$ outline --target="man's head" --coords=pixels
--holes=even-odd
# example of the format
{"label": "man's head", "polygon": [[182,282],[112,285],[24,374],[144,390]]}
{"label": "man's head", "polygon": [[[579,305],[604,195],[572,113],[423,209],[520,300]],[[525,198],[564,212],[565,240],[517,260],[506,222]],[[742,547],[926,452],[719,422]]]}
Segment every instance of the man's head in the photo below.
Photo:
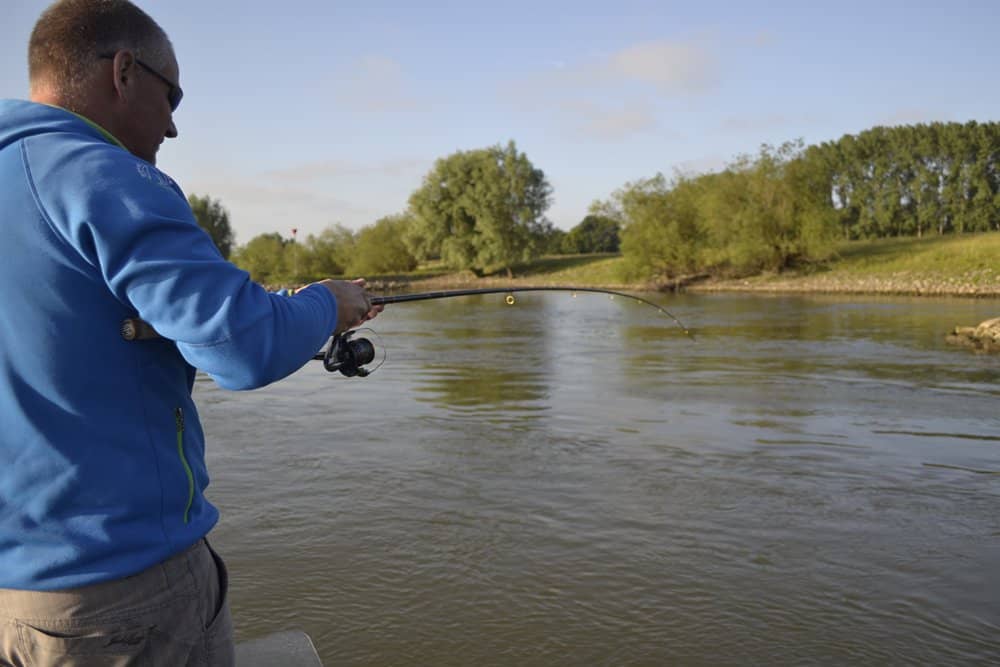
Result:
{"label": "man's head", "polygon": [[171,43],[165,33],[147,14],[127,0],[58,0],[43,13],[34,27],[29,44],[29,78],[32,100],[63,107],[86,117],[108,130],[134,154],[152,163],[164,138],[178,136],[171,114],[180,94],[179,71]]}

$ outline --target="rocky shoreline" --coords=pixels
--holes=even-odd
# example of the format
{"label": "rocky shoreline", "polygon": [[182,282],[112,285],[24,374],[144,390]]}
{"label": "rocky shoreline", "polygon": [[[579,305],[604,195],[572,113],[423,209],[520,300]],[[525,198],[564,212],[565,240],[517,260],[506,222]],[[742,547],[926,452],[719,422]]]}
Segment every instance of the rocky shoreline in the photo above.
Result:
{"label": "rocky shoreline", "polygon": [[985,321],[974,327],[957,327],[945,338],[949,343],[969,347],[978,352],[989,352],[1000,353],[1000,317]]}
{"label": "rocky shoreline", "polygon": [[[655,283],[604,283],[582,282],[578,286],[629,291],[739,292],[776,293],[803,293],[861,295],[927,296],[982,298],[1000,298],[1000,273],[990,272],[986,275],[954,276],[922,276],[905,273],[856,277],[833,274],[804,275],[784,274],[761,275],[740,279],[719,279],[702,276],[694,276],[675,281]],[[533,276],[509,278],[495,277],[478,277],[471,272],[459,272],[440,276],[416,278],[402,277],[395,280],[371,280],[370,285],[375,292],[422,291],[467,288],[495,288],[525,286],[564,285],[542,276]]]}
{"label": "rocky shoreline", "polygon": [[716,291],[779,292],[851,294],[910,296],[942,296],[988,298],[1000,298],[1000,276],[951,276],[942,278],[915,276],[911,274],[899,273],[897,274],[850,277],[831,275],[801,276],[757,276],[745,279],[729,280],[712,280],[689,285],[684,289],[694,292]]}

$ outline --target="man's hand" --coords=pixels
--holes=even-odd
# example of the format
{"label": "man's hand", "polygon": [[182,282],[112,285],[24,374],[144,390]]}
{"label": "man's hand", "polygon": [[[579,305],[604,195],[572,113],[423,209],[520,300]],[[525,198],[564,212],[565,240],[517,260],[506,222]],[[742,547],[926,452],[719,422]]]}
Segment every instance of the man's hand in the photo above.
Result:
{"label": "man's hand", "polygon": [[372,306],[366,287],[366,281],[362,278],[350,281],[327,279],[314,284],[324,285],[335,297],[338,307],[338,321],[335,333],[339,333],[355,327],[373,318],[384,309],[382,305]]}

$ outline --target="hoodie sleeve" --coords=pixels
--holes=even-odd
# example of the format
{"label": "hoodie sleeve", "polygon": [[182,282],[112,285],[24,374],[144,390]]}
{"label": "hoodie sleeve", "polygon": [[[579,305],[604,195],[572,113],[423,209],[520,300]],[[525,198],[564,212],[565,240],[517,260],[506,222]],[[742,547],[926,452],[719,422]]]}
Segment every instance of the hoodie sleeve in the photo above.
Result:
{"label": "hoodie sleeve", "polygon": [[35,157],[29,142],[25,148],[25,160],[40,209],[52,228],[92,269],[82,279],[101,280],[125,307],[135,312],[165,337],[174,341],[187,362],[211,375],[220,386],[231,389],[253,389],[290,375],[310,359],[336,328],[337,308],[334,296],[323,286],[312,286],[289,298],[267,292],[243,271],[223,258],[208,235],[199,227],[182,192],[171,179],[151,165],[111,145],[84,144],[52,160],[40,149]]}

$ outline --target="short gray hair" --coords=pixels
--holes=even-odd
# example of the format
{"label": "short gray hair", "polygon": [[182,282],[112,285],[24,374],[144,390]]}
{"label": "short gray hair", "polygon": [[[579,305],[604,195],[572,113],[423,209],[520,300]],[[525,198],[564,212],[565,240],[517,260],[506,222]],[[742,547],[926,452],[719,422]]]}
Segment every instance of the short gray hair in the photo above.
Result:
{"label": "short gray hair", "polygon": [[128,0],[59,0],[48,7],[38,19],[30,37],[28,50],[29,82],[33,89],[40,84],[50,85],[63,94],[73,96],[88,79],[91,68],[99,55],[113,53],[125,49],[132,50],[153,66],[165,68],[172,53],[172,47],[166,33],[149,15]]}

